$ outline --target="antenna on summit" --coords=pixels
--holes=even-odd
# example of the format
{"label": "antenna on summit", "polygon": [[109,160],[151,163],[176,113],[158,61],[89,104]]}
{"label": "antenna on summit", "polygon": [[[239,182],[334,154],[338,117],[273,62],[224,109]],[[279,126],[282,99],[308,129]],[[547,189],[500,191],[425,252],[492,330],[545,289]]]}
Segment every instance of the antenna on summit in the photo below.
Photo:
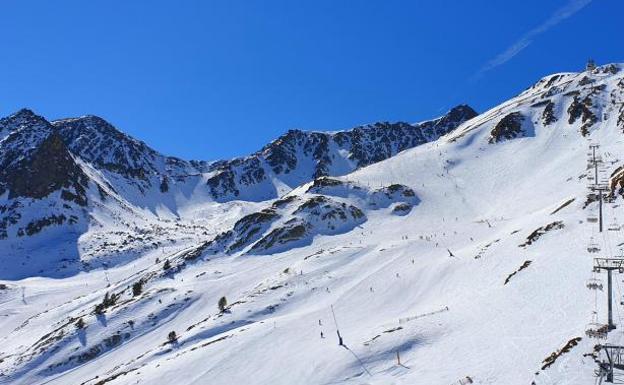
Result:
{"label": "antenna on summit", "polygon": [[589,72],[593,71],[596,67],[595,61],[593,59],[589,58],[586,65],[586,69],[585,70]]}

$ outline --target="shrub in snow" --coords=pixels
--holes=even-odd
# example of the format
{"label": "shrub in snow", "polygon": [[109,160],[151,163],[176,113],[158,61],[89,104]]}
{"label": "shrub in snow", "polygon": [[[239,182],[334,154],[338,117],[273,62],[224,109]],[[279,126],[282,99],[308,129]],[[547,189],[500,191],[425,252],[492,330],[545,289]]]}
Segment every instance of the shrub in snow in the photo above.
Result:
{"label": "shrub in snow", "polygon": [[140,281],[134,283],[132,286],[132,288],[133,296],[137,296],[141,294],[142,292],[143,286],[143,282],[142,280],[138,280]]}
{"label": "shrub in snow", "polygon": [[78,329],[83,329],[87,326],[86,325],[84,321],[83,318],[79,318],[77,322],[75,323],[75,327]]}
{"label": "shrub in snow", "polygon": [[224,296],[219,299],[218,304],[219,310],[222,312],[224,312],[227,306],[227,300],[225,296]]}
{"label": "shrub in snow", "polygon": [[175,331],[170,331],[168,335],[168,341],[169,343],[173,343],[177,342],[177,335]]}
{"label": "shrub in snow", "polygon": [[102,302],[95,307],[95,313],[98,314],[102,314],[104,313],[106,308],[113,306],[116,302],[118,298],[118,295],[114,294],[114,293],[111,295],[107,292]]}

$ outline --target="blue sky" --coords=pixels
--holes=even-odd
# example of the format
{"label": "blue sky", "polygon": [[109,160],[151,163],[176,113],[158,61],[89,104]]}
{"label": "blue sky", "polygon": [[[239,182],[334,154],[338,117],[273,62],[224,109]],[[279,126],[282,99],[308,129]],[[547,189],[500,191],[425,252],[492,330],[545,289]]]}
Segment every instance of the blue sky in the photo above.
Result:
{"label": "blue sky", "polygon": [[98,115],[164,153],[188,159],[220,159],[251,153],[290,128],[335,130],[375,121],[420,121],[439,115],[454,105],[465,102],[481,112],[514,95],[548,73],[580,70],[589,56],[599,63],[624,62],[624,35],[621,29],[624,4],[621,0],[484,1],[315,0],[311,1],[279,0],[218,1],[96,0],[56,1],[2,0],[0,6],[0,115],[4,116],[26,106],[51,119],[89,114]]}

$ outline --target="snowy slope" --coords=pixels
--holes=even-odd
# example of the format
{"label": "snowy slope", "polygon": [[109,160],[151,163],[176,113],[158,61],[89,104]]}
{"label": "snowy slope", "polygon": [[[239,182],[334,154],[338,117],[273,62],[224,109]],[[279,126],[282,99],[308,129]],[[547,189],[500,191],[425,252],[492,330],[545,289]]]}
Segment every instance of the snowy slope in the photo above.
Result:
{"label": "snowy slope", "polygon": [[[597,210],[596,202],[588,198],[587,152],[589,143],[600,143],[607,175],[612,175],[612,202],[605,204],[607,224],[615,220],[621,200],[624,117],[624,66],[608,64],[593,71],[548,76],[514,98],[466,122],[442,137],[339,177],[307,180],[277,199],[255,202],[214,203],[168,222],[145,215],[144,236],[162,244],[149,248],[138,247],[145,241],[129,242],[130,261],[54,279],[39,277],[3,281],[7,288],[0,290],[0,383],[15,384],[355,384],[586,384],[595,382],[595,344],[606,342],[585,336],[593,316],[605,323],[606,292],[588,290],[584,284],[592,276],[593,256],[585,250],[591,235],[600,241],[605,256],[616,254],[623,240],[621,231],[598,232],[586,218]],[[617,329],[609,333],[608,343],[623,343],[622,277],[615,275]],[[101,243],[125,236],[118,223],[102,221]],[[91,181],[104,174],[81,162]],[[185,226],[206,219],[206,231]],[[222,295],[228,299],[225,312],[216,306]],[[338,346],[337,327],[346,346]],[[167,340],[173,330],[176,341]]]}

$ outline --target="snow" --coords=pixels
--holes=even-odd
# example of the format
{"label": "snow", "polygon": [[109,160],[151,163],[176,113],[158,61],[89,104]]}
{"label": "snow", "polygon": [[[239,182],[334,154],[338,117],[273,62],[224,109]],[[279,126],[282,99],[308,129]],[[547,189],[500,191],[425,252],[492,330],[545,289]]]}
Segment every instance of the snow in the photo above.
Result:
{"label": "snow", "polygon": [[[539,85],[465,123],[450,134],[339,178],[348,185],[366,186],[365,192],[399,183],[415,191],[412,210],[404,216],[393,215],[391,200],[372,210],[367,204],[370,196],[344,186],[309,192],[310,182],[286,193],[303,199],[318,194],[365,209],[366,221],[351,223],[345,231],[315,233],[310,242],[268,253],[246,251],[207,253],[201,246],[220,232],[229,230],[241,216],[270,207],[274,200],[219,203],[192,194],[167,198],[167,215],[153,204],[142,207],[119,191],[113,203],[93,212],[89,231],[78,240],[81,256],[88,252],[97,262],[91,269],[57,277],[41,276],[1,281],[9,287],[0,291],[0,384],[120,384],[433,384],[452,385],[470,378],[474,384],[585,384],[594,382],[597,366],[590,355],[598,341],[584,334],[595,310],[600,323],[606,320],[606,291],[589,291],[584,284],[592,275],[593,257],[585,248],[592,234],[612,256],[623,241],[621,231],[598,234],[585,217],[597,209],[595,202],[583,209],[587,196],[586,162],[589,140],[600,143],[610,173],[620,165],[624,143],[618,117],[624,94],[622,70],[614,74],[598,72],[566,75],[547,87]],[[494,125],[511,112],[522,112],[535,132],[498,143],[488,143]],[[570,91],[592,96],[597,119],[586,137],[580,134],[581,119],[569,125],[567,111],[574,98]],[[133,234],[149,232],[157,248],[143,248],[140,241],[132,244],[118,257],[108,247],[97,253],[103,242],[122,238],[134,227]],[[616,330],[609,333],[609,343],[623,343],[622,277],[616,275]],[[534,106],[546,92],[555,105],[556,122],[545,126],[542,119],[543,106]],[[92,311],[107,292],[121,294],[117,304],[98,317]],[[543,370],[544,360],[577,336],[580,343]],[[560,220],[565,227],[547,232],[529,245],[521,246],[536,229]],[[142,278],[145,282],[142,294],[133,298],[130,286]],[[621,203],[621,199],[607,205],[606,218],[612,218]],[[222,295],[228,299],[228,310],[221,314],[216,304]],[[281,212],[280,225],[296,214],[289,208]],[[88,325],[82,332],[72,325],[79,317]],[[178,342],[167,344],[168,332],[176,331]],[[122,227],[110,212],[135,225]],[[578,85],[584,75],[594,79],[594,84]],[[337,325],[348,349],[338,345]],[[32,260],[45,257],[44,249],[31,255]],[[166,259],[174,266],[167,272],[162,267]],[[575,201],[553,214],[556,209],[574,197]],[[91,350],[90,359],[75,358]],[[120,335],[118,343],[109,343],[113,335]]]}

